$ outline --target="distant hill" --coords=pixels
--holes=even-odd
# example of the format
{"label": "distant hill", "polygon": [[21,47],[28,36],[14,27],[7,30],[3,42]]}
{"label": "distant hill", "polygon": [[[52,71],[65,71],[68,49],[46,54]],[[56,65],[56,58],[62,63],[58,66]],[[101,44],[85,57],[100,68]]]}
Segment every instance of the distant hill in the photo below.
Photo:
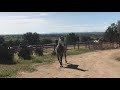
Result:
{"label": "distant hill", "polygon": [[[41,39],[45,38],[49,38],[54,39],[57,37],[62,36],[60,35],[64,36],[68,35],[70,33],[74,33],[78,36],[80,37],[81,36],[89,36],[94,38],[95,37],[102,37],[104,33],[105,32],[70,32],[66,33],[50,33],[44,34],[40,34]],[[0,35],[4,37],[6,41],[8,41],[12,39],[13,40],[18,40],[16,39],[22,40],[22,36],[24,35],[20,34],[16,34],[10,35],[12,34],[8,35],[10,34],[6,35]]]}

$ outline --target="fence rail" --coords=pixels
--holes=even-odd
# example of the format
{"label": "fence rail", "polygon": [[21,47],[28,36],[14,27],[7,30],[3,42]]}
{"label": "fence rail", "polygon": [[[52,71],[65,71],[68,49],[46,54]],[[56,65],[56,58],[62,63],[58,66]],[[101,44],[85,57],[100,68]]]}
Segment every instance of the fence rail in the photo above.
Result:
{"label": "fence rail", "polygon": [[[91,42],[76,42],[78,43],[73,43],[70,45],[71,44],[66,44],[67,51],[68,50],[73,49],[86,48],[95,50],[98,49],[106,49],[115,48],[119,48],[120,47],[119,42],[112,42],[114,43],[106,42],[95,43]],[[52,44],[54,43],[50,44],[38,45],[31,45],[27,46],[31,49],[33,49],[42,48],[46,53],[48,50],[55,51],[56,44]],[[17,46],[15,46],[11,48],[17,49],[16,48]]]}

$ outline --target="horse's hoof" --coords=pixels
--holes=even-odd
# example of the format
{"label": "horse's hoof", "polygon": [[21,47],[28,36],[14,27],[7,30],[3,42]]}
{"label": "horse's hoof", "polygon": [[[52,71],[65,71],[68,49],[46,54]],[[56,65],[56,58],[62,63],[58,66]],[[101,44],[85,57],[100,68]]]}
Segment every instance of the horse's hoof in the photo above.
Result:
{"label": "horse's hoof", "polygon": [[69,64],[67,61],[66,64]]}
{"label": "horse's hoof", "polygon": [[59,67],[64,67],[62,65]]}

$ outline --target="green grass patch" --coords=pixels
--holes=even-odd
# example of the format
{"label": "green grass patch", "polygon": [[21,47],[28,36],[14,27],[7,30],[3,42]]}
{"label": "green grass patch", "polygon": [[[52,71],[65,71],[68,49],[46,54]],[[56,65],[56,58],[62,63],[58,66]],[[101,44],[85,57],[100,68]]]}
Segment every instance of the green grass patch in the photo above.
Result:
{"label": "green grass patch", "polygon": [[67,51],[67,55],[75,55],[84,53],[89,52],[91,51],[88,49],[80,48],[79,50],[77,49],[69,50]]}
{"label": "green grass patch", "polygon": [[32,65],[34,64],[27,63],[27,64],[24,63],[22,64],[8,65],[4,65],[0,64],[0,77],[16,77],[17,72],[20,71],[29,71],[30,72],[35,71],[34,67],[36,67]]}
{"label": "green grass patch", "polygon": [[45,64],[50,63],[55,61],[54,58],[55,60],[55,56],[48,54],[50,55],[37,56],[32,57],[32,63],[40,63]]}

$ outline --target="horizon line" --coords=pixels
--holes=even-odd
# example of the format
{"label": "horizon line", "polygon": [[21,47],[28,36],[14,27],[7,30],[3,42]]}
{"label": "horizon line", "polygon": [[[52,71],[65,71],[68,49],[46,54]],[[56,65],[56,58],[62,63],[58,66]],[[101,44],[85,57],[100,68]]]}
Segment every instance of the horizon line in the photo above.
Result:
{"label": "horizon line", "polygon": [[[94,32],[98,33],[101,32],[99,33],[103,32],[104,33],[103,31],[99,32],[101,31],[91,31],[93,32],[89,31],[91,32],[56,32],[46,33],[37,33],[39,34],[59,34],[72,33],[96,33]],[[27,31],[26,33],[22,33],[14,34],[0,34],[1,35],[22,35],[28,33]],[[38,32],[30,32],[32,33],[36,33]]]}

